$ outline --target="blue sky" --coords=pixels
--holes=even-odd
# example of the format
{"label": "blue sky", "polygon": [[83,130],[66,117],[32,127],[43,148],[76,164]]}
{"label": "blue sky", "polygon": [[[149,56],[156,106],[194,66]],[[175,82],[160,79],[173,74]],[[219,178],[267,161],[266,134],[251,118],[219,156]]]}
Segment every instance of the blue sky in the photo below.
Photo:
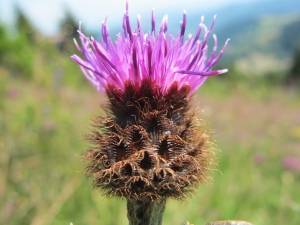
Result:
{"label": "blue sky", "polygon": [[[44,33],[49,35],[54,34],[57,28],[57,25],[64,16],[65,9],[69,9],[83,24],[89,28],[101,27],[101,22],[109,12],[109,23],[112,23],[121,21],[125,7],[125,0],[0,0],[0,19],[8,24],[13,22],[13,6],[16,5],[20,6],[25,12],[36,26],[40,30]],[[203,0],[133,0],[129,0],[129,12],[132,17],[141,14],[142,21],[146,18],[150,17],[151,8],[155,8],[158,15],[163,14],[168,14],[170,19],[172,12],[183,12],[185,9],[187,13],[196,11],[199,12],[199,17],[209,11],[217,10],[219,8],[228,4],[243,3],[255,0]],[[162,18],[158,18],[159,22]]]}

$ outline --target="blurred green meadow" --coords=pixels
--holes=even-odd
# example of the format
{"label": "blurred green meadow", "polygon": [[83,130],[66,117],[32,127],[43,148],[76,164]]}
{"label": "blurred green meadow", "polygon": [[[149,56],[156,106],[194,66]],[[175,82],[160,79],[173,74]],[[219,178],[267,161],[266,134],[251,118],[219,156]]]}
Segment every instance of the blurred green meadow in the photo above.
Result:
{"label": "blurred green meadow", "polygon": [[[44,37],[35,30],[20,11],[17,28],[13,31],[0,24],[0,224],[61,225],[80,224],[123,225],[128,224],[126,213],[126,201],[121,199],[109,199],[101,195],[101,191],[91,188],[91,180],[84,175],[83,168],[85,164],[80,157],[83,151],[90,147],[84,137],[89,131],[89,119],[102,113],[101,106],[106,101],[104,95],[97,92],[83,77],[78,66],[68,56],[77,52],[70,41],[73,33],[62,25],[61,29],[66,36],[58,41]],[[300,93],[299,78],[285,82],[292,69],[282,74],[263,74],[254,76],[242,73],[232,68],[228,74],[210,78],[196,94],[192,103],[202,111],[200,117],[206,120],[209,127],[213,129],[218,145],[216,156],[219,164],[212,175],[213,179],[207,184],[201,185],[196,195],[183,202],[168,200],[163,224],[167,225],[180,224],[187,220],[196,225],[203,225],[207,222],[219,220],[246,220],[258,225],[286,224],[298,225],[300,220],[300,162],[289,163],[288,159],[292,158],[300,161]]]}

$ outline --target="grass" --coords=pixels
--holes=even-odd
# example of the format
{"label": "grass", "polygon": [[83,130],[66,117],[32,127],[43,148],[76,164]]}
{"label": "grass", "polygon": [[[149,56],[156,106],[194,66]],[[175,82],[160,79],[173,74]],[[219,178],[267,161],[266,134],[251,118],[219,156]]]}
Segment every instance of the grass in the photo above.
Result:
{"label": "grass", "polygon": [[[88,146],[83,136],[89,132],[89,119],[101,112],[100,106],[103,101],[103,96],[95,91],[82,77],[79,70],[66,56],[62,56],[54,63],[47,64],[38,56],[32,80],[14,76],[0,66],[0,111],[0,224],[60,225],[73,223],[74,225],[87,224],[123,225],[127,224],[125,201],[120,199],[108,199],[102,196],[100,192],[91,188],[91,181],[86,178],[82,171],[84,165],[79,156]],[[179,224],[188,220],[196,225],[200,225],[210,221],[229,219],[248,220],[257,225],[285,224],[298,225],[300,220],[300,174],[283,168],[282,159],[288,155],[300,157],[300,135],[296,132],[300,125],[299,109],[300,105],[300,93],[279,87],[273,87],[264,83],[249,83],[241,81],[232,82],[211,78],[196,95],[195,102],[203,111],[201,117],[210,121],[209,126],[215,130],[219,149],[217,156],[219,162],[218,169],[213,175],[213,182],[199,187],[197,195],[182,202],[168,200],[163,225]]]}

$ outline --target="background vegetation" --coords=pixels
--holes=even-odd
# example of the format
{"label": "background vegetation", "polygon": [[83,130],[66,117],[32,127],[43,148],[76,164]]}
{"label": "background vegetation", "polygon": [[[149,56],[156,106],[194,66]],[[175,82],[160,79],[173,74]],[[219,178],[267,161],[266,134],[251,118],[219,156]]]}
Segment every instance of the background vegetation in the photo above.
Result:
{"label": "background vegetation", "polygon": [[[91,181],[86,178],[82,170],[85,164],[80,158],[81,152],[89,147],[83,136],[89,132],[89,119],[101,113],[101,105],[105,100],[103,95],[96,92],[83,77],[77,65],[70,60],[69,56],[76,52],[71,42],[77,22],[69,12],[61,25],[61,32],[57,37],[48,38],[39,33],[21,10],[17,10],[15,29],[8,29],[4,24],[0,24],[0,213],[0,224],[60,225],[67,224],[93,224],[118,225],[127,224],[125,200],[104,198],[99,191],[91,188]],[[226,64],[231,68],[228,74],[212,78],[198,91],[195,100],[195,105],[204,110],[201,117],[210,121],[209,126],[215,130],[215,136],[220,150],[217,154],[219,165],[212,182],[200,187],[197,195],[184,202],[168,201],[163,224],[171,225],[188,220],[196,225],[204,224],[210,221],[229,219],[247,220],[259,225],[283,224],[298,225],[300,220],[300,196],[299,192],[300,180],[300,79],[300,48],[293,47],[289,66],[283,71],[257,74],[237,69],[236,61]]]}

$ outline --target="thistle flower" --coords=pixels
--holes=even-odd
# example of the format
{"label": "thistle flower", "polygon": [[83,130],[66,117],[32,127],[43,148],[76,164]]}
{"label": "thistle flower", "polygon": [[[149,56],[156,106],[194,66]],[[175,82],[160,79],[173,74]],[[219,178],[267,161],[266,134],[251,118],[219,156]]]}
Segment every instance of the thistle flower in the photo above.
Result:
{"label": "thistle flower", "polygon": [[[181,199],[187,196],[200,183],[205,181],[212,160],[211,153],[211,141],[210,137],[197,122],[196,111],[192,109],[190,103],[192,94],[204,83],[207,77],[227,72],[227,70],[211,70],[222,55],[227,43],[217,55],[217,38],[213,34],[214,44],[212,52],[208,58],[207,42],[216,18],[208,30],[203,23],[204,19],[202,16],[198,30],[195,36],[190,36],[185,42],[184,37],[187,16],[184,11],[180,32],[176,38],[167,33],[168,19],[165,15],[158,31],[156,29],[155,12],[152,10],[152,29],[147,33],[143,33],[139,16],[136,30],[132,29],[130,25],[127,2],[123,22],[123,29],[121,34],[117,35],[117,39],[114,44],[109,36],[105,18],[102,24],[102,38],[100,42],[86,37],[79,28],[81,47],[75,42],[84,59],[73,54],[72,59],[79,64],[82,71],[85,76],[97,90],[106,94],[108,98],[108,103],[104,108],[107,113],[92,120],[93,131],[89,138],[95,148],[85,152],[83,158],[89,161],[86,170],[87,174],[94,177],[93,186],[101,188],[108,196],[119,196],[127,199],[128,217],[131,224],[161,224],[166,198],[171,197],[177,199]],[[203,40],[198,40],[203,29],[204,35]]]}

